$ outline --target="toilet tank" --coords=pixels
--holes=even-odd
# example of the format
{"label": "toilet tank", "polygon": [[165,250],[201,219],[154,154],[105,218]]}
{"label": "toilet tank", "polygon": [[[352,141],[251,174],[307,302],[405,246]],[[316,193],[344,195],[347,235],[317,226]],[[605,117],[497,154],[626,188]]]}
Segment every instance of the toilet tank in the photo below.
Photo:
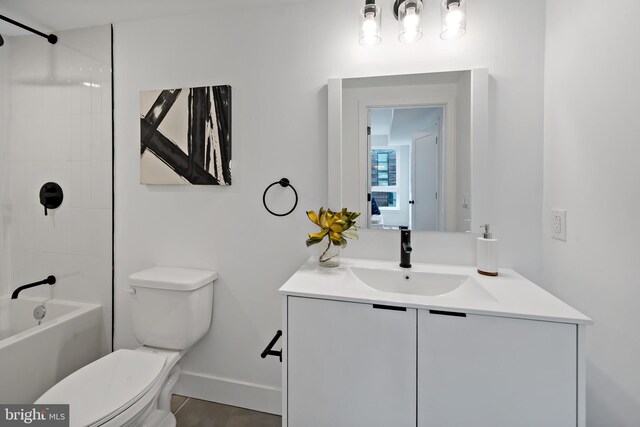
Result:
{"label": "toilet tank", "polygon": [[185,268],[156,266],[133,274],[129,278],[130,285],[132,322],[136,338],[145,346],[176,350],[188,349],[208,332],[211,324],[213,295],[213,283],[217,277],[216,271]]}

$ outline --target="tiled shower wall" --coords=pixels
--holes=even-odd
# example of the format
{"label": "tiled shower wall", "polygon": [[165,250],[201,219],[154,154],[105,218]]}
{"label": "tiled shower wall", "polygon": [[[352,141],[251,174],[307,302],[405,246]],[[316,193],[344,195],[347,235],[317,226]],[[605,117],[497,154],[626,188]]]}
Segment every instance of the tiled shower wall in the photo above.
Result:
{"label": "tiled shower wall", "polygon": [[0,49],[0,296],[4,295],[8,293],[8,286],[9,272],[8,267],[7,234],[4,229],[4,222],[6,206],[7,201],[5,196],[7,191],[7,185],[9,173],[6,159],[8,127],[7,126],[8,96],[6,72],[7,73],[8,49]]}
{"label": "tiled shower wall", "polygon": [[[111,340],[112,226],[112,149],[111,30],[109,25],[95,28],[58,32],[59,41],[55,46],[36,36],[13,37],[9,40],[6,72],[8,107],[5,116],[8,133],[5,143],[4,179],[2,183],[5,200],[3,227],[8,272],[4,288],[8,292],[23,284],[40,280],[53,273],[58,280],[55,286],[43,286],[29,290],[24,294],[102,304],[104,312],[104,349],[109,349]],[[39,191],[42,185],[50,180],[60,184],[65,195],[62,205],[45,216],[44,209],[39,202]]]}

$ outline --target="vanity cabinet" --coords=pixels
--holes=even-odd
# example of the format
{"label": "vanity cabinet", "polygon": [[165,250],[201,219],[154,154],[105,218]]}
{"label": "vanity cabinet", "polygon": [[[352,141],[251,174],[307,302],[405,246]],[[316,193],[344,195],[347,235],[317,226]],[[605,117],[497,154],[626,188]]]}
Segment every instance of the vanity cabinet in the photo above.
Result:
{"label": "vanity cabinet", "polygon": [[285,413],[285,420],[290,427],[416,427],[416,309],[396,310],[392,307],[295,297],[287,297],[288,318],[286,336],[286,396],[288,408]]}
{"label": "vanity cabinet", "polygon": [[283,374],[283,426],[294,427],[462,427],[573,427],[583,425],[580,406],[583,383],[579,384],[578,347],[579,326],[574,324],[389,306],[290,296],[284,297],[285,334]]}
{"label": "vanity cabinet", "polygon": [[577,422],[577,325],[572,324],[457,313],[436,314],[427,310],[418,310],[418,427],[458,427],[462,426],[489,427],[575,427]]}

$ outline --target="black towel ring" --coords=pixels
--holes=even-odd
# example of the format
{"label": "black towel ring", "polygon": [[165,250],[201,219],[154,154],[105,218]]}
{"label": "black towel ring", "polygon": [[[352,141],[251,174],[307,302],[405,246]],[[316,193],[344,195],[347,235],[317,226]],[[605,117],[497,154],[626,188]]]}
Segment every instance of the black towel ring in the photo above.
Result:
{"label": "black towel ring", "polygon": [[[275,216],[281,217],[286,216],[293,212],[297,206],[298,202],[298,194],[294,187],[290,183],[290,182],[287,178],[283,178],[271,184],[266,188],[263,194],[263,204],[266,210],[270,213]],[[276,213],[271,210],[267,207],[266,200],[266,195],[269,189],[278,183],[283,187],[290,187],[293,191],[295,195],[295,201],[293,206],[288,212],[284,213]]]}

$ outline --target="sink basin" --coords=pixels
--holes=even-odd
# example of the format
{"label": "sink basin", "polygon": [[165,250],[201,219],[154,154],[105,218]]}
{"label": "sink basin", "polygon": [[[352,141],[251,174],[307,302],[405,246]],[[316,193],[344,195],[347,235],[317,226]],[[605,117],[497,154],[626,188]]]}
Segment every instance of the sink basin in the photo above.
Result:
{"label": "sink basin", "polygon": [[454,295],[458,297],[470,297],[483,299],[496,300],[486,289],[472,277],[467,275],[447,274],[428,272],[407,271],[398,269],[381,269],[373,268],[351,267],[351,270],[358,279],[366,285],[374,289],[384,292],[426,296]]}

